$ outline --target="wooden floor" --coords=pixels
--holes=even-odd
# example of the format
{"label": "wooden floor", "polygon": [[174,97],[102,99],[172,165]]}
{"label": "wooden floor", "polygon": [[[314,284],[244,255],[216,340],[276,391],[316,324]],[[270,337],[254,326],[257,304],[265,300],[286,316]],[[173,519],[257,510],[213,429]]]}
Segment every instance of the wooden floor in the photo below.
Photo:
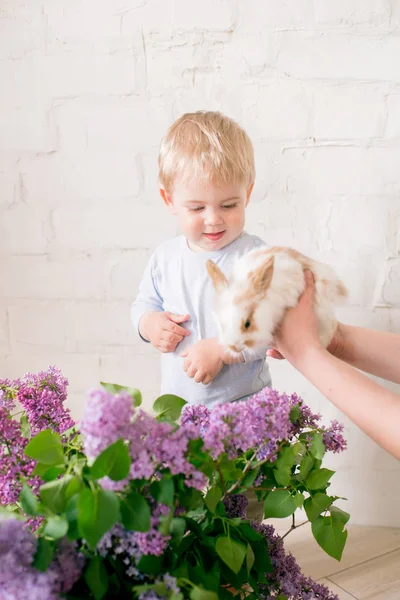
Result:
{"label": "wooden floor", "polygon": [[[341,562],[336,561],[324,553],[317,544],[312,536],[309,523],[292,532],[285,539],[285,548],[293,553],[302,568],[304,573],[325,584],[338,595],[340,600],[378,600],[400,600],[400,528],[352,526],[348,526],[349,535]],[[290,521],[282,520],[267,520],[274,525],[278,533],[282,534],[290,528]]]}

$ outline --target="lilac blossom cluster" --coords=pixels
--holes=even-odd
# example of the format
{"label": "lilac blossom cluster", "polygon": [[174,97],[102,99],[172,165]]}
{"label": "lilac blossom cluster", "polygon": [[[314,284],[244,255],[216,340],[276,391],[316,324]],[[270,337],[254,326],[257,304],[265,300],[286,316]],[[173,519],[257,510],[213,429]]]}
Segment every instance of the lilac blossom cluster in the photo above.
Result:
{"label": "lilac blossom cluster", "polygon": [[22,480],[26,480],[33,490],[37,490],[39,483],[39,479],[31,476],[35,466],[35,461],[29,458],[23,453],[28,440],[22,436],[20,424],[11,418],[6,408],[2,407],[0,409],[0,502],[3,506],[14,504],[18,499],[22,486]]}
{"label": "lilac blossom cluster", "polygon": [[[114,525],[112,529],[103,536],[97,546],[97,551],[103,558],[107,557],[123,563],[125,566],[125,574],[134,580],[136,584],[143,584],[164,583],[167,590],[172,591],[177,594],[181,591],[177,586],[175,578],[168,574],[165,574],[161,577],[153,581],[138,570],[137,565],[141,557],[145,554],[151,553],[157,555],[162,555],[170,538],[164,535],[162,540],[156,528],[159,523],[159,519],[155,515],[159,515],[166,514],[168,508],[158,505],[153,513],[150,532],[142,533],[127,530],[120,524]],[[164,597],[159,595],[154,591],[150,589],[139,594],[139,600],[156,600]]]}
{"label": "lilac blossom cluster", "polygon": [[17,399],[24,409],[26,413],[30,427],[32,436],[47,428],[51,428],[52,430],[61,434],[75,425],[70,415],[69,409],[65,408],[64,403],[67,398],[67,392],[68,380],[64,378],[60,370],[54,366],[50,366],[46,371],[42,371],[37,374],[27,373],[22,379],[17,382]]}
{"label": "lilac blossom cluster", "polygon": [[45,371],[35,374],[27,373],[23,378],[12,381],[5,379],[0,381],[0,503],[4,505],[13,504],[17,501],[24,479],[34,492],[39,488],[40,478],[31,477],[36,463],[24,454],[24,450],[29,440],[23,436],[20,422],[12,418],[11,412],[14,408],[17,401],[21,404],[25,412],[31,431],[32,436],[49,427],[53,430],[62,433],[74,425],[68,410],[63,405],[67,396],[66,390],[68,382],[56,367],[50,367]]}
{"label": "lilac blossom cluster", "polygon": [[37,547],[37,540],[23,522],[10,518],[0,522],[0,599],[8,600],[61,600],[61,594],[69,591],[81,575],[84,564],[84,557],[77,552],[74,544],[64,541],[60,545],[52,562],[46,572],[40,572],[32,566]]}
{"label": "lilac blossom cluster", "polygon": [[143,555],[148,555],[161,556],[164,552],[170,539],[170,535],[163,535],[158,528],[160,524],[160,518],[167,515],[170,511],[170,508],[161,504],[157,504],[152,511],[150,531],[146,532],[128,531],[122,525],[118,523],[108,532],[102,537],[97,546],[97,550],[101,556],[116,559],[120,558],[126,566],[126,574],[139,580],[144,577],[139,572],[137,568],[137,563]]}
{"label": "lilac blossom cluster", "polygon": [[[202,405],[184,407],[182,415],[182,423],[186,426],[190,424],[197,428],[198,434],[204,441],[204,446],[212,455],[216,459],[225,452],[232,458],[253,448],[257,450],[257,459],[262,460],[274,460],[282,440],[289,440],[306,428],[316,428],[323,432],[323,439],[327,451],[340,452],[346,448],[346,443],[342,435],[343,426],[334,420],[328,428],[319,425],[321,416],[313,413],[296,394],[289,396],[268,388],[264,388],[248,400],[218,405],[210,411]],[[293,424],[289,416],[292,410],[295,406],[299,406],[300,416]]]}
{"label": "lilac blossom cluster", "polygon": [[169,469],[173,475],[184,474],[186,486],[202,490],[207,481],[203,474],[197,470],[186,458],[189,441],[198,437],[198,431],[196,426],[189,424],[179,427],[167,422],[160,422],[142,410],[134,408],[131,396],[123,392],[117,395],[113,395],[103,390],[96,390],[90,394],[86,407],[81,429],[85,451],[90,458],[95,458],[103,449],[121,438],[128,442],[132,461],[128,478],[120,482],[102,481],[104,487],[120,490],[132,479],[151,479],[161,469]]}
{"label": "lilac blossom cluster", "polygon": [[[269,525],[260,524],[253,522],[252,527],[266,539],[273,568],[273,574],[267,573],[268,585],[260,585],[261,593],[259,596],[260,600],[265,600],[277,597],[281,594],[285,595],[291,600],[338,600],[338,596],[332,592],[325,586],[316,582],[302,574],[300,567],[291,553],[286,553],[280,536],[276,534],[273,526]],[[275,587],[275,592],[271,587]]]}
{"label": "lilac blossom cluster", "polygon": [[326,450],[336,453],[344,451],[347,447],[347,443],[343,436],[344,425],[340,423],[336,420],[332,420],[328,427],[319,424],[323,415],[313,413],[309,407],[303,403],[303,401],[297,394],[293,394],[288,398],[292,408],[299,405],[300,413],[299,417],[293,425],[293,433],[296,433],[307,428],[319,429],[323,435],[323,440]]}

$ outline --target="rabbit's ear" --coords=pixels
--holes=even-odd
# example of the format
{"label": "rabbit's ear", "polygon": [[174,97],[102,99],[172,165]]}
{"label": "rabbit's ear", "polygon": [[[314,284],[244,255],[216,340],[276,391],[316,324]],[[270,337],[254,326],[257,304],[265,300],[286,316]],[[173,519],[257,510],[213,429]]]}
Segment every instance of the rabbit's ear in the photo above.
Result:
{"label": "rabbit's ear", "polygon": [[212,281],[214,287],[217,292],[227,287],[228,285],[228,280],[219,268],[213,261],[209,259],[206,263],[207,270],[210,277]]}
{"label": "rabbit's ear", "polygon": [[251,289],[254,295],[264,294],[269,286],[273,277],[274,259],[273,257],[269,257],[268,259],[253,271],[249,272],[248,278],[250,283]]}

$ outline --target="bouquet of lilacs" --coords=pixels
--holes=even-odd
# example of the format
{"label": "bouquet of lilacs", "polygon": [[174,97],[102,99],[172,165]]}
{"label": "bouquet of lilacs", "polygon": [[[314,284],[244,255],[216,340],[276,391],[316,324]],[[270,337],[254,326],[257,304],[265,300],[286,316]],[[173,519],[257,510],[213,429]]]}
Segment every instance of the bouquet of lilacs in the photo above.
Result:
{"label": "bouquet of lilacs", "polygon": [[[109,383],[90,393],[80,428],[73,422],[65,405],[67,381],[54,366],[46,371],[14,381],[0,380],[0,600],[113,599],[217,600],[226,598],[335,599],[335,594],[302,574],[293,556],[285,552],[283,542],[271,525],[246,520],[247,493],[255,494],[263,506],[265,519],[292,516],[291,531],[296,528],[295,511],[303,506],[317,543],[331,556],[340,559],[346,540],[349,515],[333,504],[338,498],[327,493],[334,472],[321,466],[325,451],[339,452],[345,448],[341,425],[336,422],[325,428],[297,395],[288,396],[266,388],[247,401],[223,404],[209,410],[203,406],[191,406],[177,396],[165,395],[155,400],[152,416],[140,408],[140,391]],[[18,421],[12,412],[21,408]]]}

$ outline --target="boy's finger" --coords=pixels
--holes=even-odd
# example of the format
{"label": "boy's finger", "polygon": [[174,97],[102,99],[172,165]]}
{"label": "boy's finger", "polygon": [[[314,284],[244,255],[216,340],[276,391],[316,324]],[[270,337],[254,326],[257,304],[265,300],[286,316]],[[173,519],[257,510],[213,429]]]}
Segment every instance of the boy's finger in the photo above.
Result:
{"label": "boy's finger", "polygon": [[167,330],[178,335],[185,336],[190,335],[190,331],[181,326],[177,325],[172,322],[167,324]]}
{"label": "boy's finger", "polygon": [[173,313],[167,312],[166,313],[166,314],[170,320],[171,320],[176,323],[182,323],[190,319],[190,317],[188,314],[182,315],[178,315]]}
{"label": "boy's finger", "polygon": [[183,358],[186,358],[187,357],[189,353],[189,349],[184,350],[186,351],[181,352],[179,356]]}

